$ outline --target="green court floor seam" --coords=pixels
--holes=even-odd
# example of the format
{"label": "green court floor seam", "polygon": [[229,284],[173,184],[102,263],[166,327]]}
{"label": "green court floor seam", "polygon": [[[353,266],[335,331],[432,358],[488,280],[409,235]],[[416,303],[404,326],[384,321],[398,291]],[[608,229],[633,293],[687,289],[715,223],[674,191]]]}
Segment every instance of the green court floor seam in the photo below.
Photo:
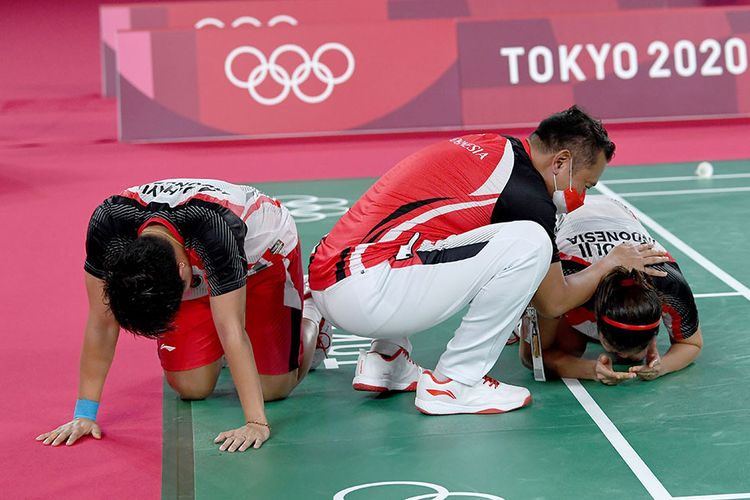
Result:
{"label": "green court floor seam", "polygon": [[194,468],[192,406],[190,402],[183,401],[172,391],[165,379],[163,386],[163,422],[162,479],[162,499],[195,500]]}

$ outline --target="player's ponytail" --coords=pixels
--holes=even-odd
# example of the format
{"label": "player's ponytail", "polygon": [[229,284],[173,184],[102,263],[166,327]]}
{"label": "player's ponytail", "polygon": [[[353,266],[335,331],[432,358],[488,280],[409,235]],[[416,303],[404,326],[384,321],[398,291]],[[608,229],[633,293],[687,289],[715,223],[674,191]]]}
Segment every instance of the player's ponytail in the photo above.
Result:
{"label": "player's ponytail", "polygon": [[661,299],[659,293],[653,286],[648,276],[638,270],[629,271],[619,266],[602,279],[593,297],[595,311],[599,331],[606,341],[618,352],[637,352],[643,350],[658,333],[661,316]]}

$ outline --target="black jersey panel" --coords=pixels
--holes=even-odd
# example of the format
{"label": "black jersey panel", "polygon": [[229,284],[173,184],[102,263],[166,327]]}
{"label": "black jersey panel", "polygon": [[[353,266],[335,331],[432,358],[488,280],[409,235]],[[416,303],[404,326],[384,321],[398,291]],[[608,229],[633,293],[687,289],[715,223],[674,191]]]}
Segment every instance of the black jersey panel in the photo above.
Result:
{"label": "black jersey panel", "polygon": [[85,270],[101,280],[105,276],[108,266],[137,236],[138,229],[149,219],[162,218],[173,224],[185,241],[185,247],[194,250],[205,264],[211,295],[220,295],[239,288],[245,284],[247,267],[244,245],[247,229],[243,221],[230,210],[218,204],[200,200],[191,200],[184,204],[172,207],[167,204],[154,202],[144,205],[134,199],[116,195],[105,200],[93,213],[87,233]]}
{"label": "black jersey panel", "polygon": [[508,182],[494,207],[490,223],[499,223],[526,220],[536,222],[542,226],[549,235],[553,247],[552,262],[556,262],[560,260],[555,238],[556,210],[543,179],[541,175],[534,167],[521,142],[517,138],[507,137],[513,147],[515,158],[513,170]]}
{"label": "black jersey panel", "polygon": [[675,339],[685,339],[695,334],[699,326],[699,319],[697,309],[692,291],[676,262],[667,262],[667,263],[651,266],[667,273],[666,277],[652,277],[655,286],[662,296],[662,306],[666,320],[669,321],[671,329],[670,336]]}

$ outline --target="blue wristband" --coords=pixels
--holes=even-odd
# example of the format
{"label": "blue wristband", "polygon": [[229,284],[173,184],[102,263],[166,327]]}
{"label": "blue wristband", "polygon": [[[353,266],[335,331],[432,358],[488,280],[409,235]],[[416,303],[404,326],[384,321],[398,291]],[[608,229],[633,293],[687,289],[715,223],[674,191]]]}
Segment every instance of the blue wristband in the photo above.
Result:
{"label": "blue wristband", "polygon": [[82,399],[78,399],[75,406],[74,418],[86,418],[95,421],[97,414],[99,406],[99,402],[91,400]]}

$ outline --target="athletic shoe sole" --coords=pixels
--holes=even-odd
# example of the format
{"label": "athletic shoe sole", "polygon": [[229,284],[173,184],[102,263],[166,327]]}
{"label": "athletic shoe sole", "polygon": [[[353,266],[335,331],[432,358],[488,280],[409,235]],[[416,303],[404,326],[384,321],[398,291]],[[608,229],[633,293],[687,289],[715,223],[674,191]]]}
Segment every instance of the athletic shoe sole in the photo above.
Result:
{"label": "athletic shoe sole", "polygon": [[512,402],[504,404],[499,407],[473,406],[466,406],[436,401],[425,401],[415,397],[415,405],[420,412],[427,415],[473,414],[495,414],[508,412],[529,405],[532,401],[532,397],[530,393],[524,400],[516,402]]}
{"label": "athletic shoe sole", "polygon": [[380,380],[370,380],[359,377],[355,377],[352,384],[353,388],[358,391],[373,392],[385,392],[389,391],[410,392],[416,391],[417,381],[415,381],[409,384],[390,384],[389,382],[387,386],[379,385],[384,381]]}

